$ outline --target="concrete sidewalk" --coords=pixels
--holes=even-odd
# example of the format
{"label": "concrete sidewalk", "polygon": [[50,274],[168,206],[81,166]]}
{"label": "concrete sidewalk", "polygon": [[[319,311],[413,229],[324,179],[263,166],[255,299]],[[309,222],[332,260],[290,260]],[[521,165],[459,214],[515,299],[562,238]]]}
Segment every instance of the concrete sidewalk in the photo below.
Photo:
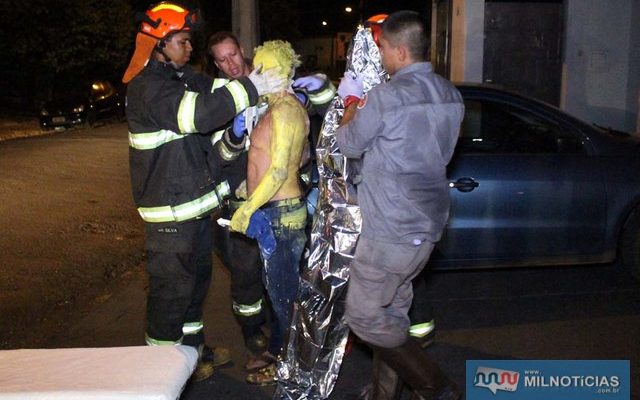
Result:
{"label": "concrete sidewalk", "polygon": [[55,133],[55,131],[42,131],[40,128],[38,118],[18,117],[13,117],[2,116],[0,119],[0,141],[33,136],[45,135]]}

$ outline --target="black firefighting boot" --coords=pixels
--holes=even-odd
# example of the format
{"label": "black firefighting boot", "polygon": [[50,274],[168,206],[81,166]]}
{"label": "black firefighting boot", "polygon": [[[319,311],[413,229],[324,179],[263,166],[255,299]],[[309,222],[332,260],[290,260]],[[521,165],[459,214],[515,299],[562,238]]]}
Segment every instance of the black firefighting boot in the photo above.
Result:
{"label": "black firefighting boot", "polygon": [[400,379],[412,389],[414,399],[425,400],[457,400],[461,398],[462,394],[457,387],[454,382],[447,378],[435,362],[427,355],[416,341],[410,338],[403,345],[393,348],[384,348],[375,346],[373,350],[379,352],[380,358],[392,368],[396,371]]}
{"label": "black firefighting boot", "polygon": [[243,324],[241,327],[244,340],[246,348],[252,353],[256,355],[263,353],[267,349],[268,343],[268,338],[263,332],[260,325],[256,325]]}
{"label": "black firefighting boot", "polygon": [[357,399],[360,400],[399,400],[402,393],[402,383],[399,378],[397,373],[381,359],[379,352],[374,349],[373,360],[373,383],[365,387]]}

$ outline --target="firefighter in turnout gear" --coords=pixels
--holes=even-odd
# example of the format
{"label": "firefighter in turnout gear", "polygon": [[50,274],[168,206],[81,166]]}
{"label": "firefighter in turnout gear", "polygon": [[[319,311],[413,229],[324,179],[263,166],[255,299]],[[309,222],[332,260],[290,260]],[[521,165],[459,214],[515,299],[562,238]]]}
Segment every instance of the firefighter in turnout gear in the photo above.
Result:
{"label": "firefighter in turnout gear", "polygon": [[210,377],[215,366],[229,363],[230,355],[227,349],[205,347],[202,317],[202,306],[210,284],[212,263],[211,214],[229,193],[229,186],[221,175],[222,167],[233,160],[245,147],[245,137],[228,130],[222,133],[222,139],[213,144],[211,135],[204,134],[224,125],[247,107],[255,104],[262,93],[269,93],[287,83],[273,71],[254,71],[246,77],[231,81],[220,87],[215,86],[213,80],[205,75],[194,73],[187,64],[191,55],[191,33],[199,22],[198,14],[172,3],[163,2],[152,6],[145,12],[136,40],[136,48],[122,81],[128,84],[126,109],[129,131],[130,170],[134,202],[145,224],[145,243],[149,289],[147,300],[146,342],[150,345],[189,345],[198,349],[199,361],[193,377],[198,380]]}

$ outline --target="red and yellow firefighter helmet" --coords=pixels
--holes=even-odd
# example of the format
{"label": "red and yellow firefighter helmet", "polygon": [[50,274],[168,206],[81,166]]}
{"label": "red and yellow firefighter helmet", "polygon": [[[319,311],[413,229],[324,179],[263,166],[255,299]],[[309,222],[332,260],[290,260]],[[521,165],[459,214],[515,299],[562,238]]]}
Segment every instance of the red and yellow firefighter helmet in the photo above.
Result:
{"label": "red and yellow firefighter helmet", "polygon": [[140,26],[140,31],[157,39],[164,39],[173,33],[181,31],[189,31],[193,30],[198,22],[198,16],[196,12],[192,12],[178,5],[167,2],[163,2],[152,6],[145,12],[145,17]]}
{"label": "red and yellow firefighter helmet", "polygon": [[150,58],[153,51],[156,47],[162,48],[162,41],[167,40],[172,34],[183,31],[191,31],[196,29],[199,22],[199,17],[197,12],[192,12],[182,7],[172,3],[167,2],[163,2],[152,6],[143,14],[139,31],[136,37],[136,44],[135,51],[131,59],[128,67],[123,77],[123,82],[127,83],[135,77],[145,66]]}
{"label": "red and yellow firefighter helmet", "polygon": [[386,14],[378,14],[368,18],[365,22],[365,27],[368,27],[371,31],[375,43],[379,46],[379,39],[381,32],[381,26],[384,21],[388,15]]}

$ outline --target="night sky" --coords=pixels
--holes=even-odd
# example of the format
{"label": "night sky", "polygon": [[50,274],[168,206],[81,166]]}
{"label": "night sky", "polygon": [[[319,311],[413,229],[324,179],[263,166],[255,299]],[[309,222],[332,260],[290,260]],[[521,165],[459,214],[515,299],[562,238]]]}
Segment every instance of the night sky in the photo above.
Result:
{"label": "night sky", "polygon": [[[287,29],[295,32],[294,36],[303,37],[330,35],[337,32],[353,31],[362,17],[367,18],[380,13],[389,13],[400,10],[414,10],[425,16],[425,20],[430,17],[431,0],[338,0],[334,1],[320,0],[258,0],[262,14],[260,18],[261,24],[269,24],[282,18],[284,26],[270,27],[271,31]],[[189,7],[200,7],[207,22],[207,31],[231,30],[231,0],[184,0],[180,2]],[[141,0],[132,0],[133,7],[139,11],[144,11],[147,5],[156,2]],[[263,15],[272,12],[284,14],[290,12],[292,17],[269,15]],[[348,5],[354,10],[350,13],[344,11]],[[327,25],[323,26],[321,21],[326,21]]]}
{"label": "night sky", "polygon": [[[363,9],[360,9],[360,0],[322,1],[313,2],[308,1],[297,1],[301,19],[304,23],[300,27],[303,36],[313,36],[324,33],[330,33],[340,31],[350,31],[354,30],[362,15],[366,19],[374,15],[383,13],[388,14],[394,11],[410,9],[428,17],[431,6],[430,0],[402,0],[390,1],[380,0],[374,1],[368,0],[362,1]],[[352,7],[353,11],[349,14],[344,11],[346,6]],[[324,19],[328,24],[326,27],[321,24]]]}

